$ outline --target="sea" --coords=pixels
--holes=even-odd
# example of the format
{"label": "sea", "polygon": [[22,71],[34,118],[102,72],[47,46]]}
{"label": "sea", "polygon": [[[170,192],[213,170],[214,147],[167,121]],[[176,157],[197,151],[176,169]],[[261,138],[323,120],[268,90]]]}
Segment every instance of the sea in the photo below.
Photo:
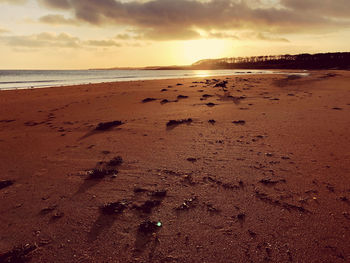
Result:
{"label": "sea", "polygon": [[192,78],[195,77],[207,77],[216,76],[239,75],[280,73],[282,72],[267,70],[0,70],[0,90],[26,89],[73,85],[95,83],[126,81],[133,81],[159,79]]}

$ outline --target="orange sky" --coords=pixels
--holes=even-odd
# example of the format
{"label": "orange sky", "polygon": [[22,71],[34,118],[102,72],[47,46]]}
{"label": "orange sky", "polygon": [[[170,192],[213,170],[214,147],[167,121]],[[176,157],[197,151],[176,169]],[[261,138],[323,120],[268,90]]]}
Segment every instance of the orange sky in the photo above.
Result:
{"label": "orange sky", "polygon": [[159,65],[184,65],[193,63],[200,59],[239,56],[278,54],[284,54],[349,51],[348,44],[350,37],[350,0],[344,0],[225,0],[161,0],[143,1],[131,0],[127,1],[115,0],[0,0],[0,69],[77,69]]}

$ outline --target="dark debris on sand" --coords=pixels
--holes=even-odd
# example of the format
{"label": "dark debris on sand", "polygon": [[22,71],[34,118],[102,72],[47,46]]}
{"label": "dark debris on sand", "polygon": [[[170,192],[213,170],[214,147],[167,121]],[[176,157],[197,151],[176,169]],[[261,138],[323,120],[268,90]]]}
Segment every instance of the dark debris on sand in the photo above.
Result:
{"label": "dark debris on sand", "polygon": [[328,73],[324,75],[319,78],[330,78],[338,76],[340,74],[332,73]]}
{"label": "dark debris on sand", "polygon": [[152,212],[152,209],[160,205],[161,203],[161,201],[159,200],[147,200],[145,203],[140,206],[136,206],[133,208],[137,208],[135,209],[142,211],[144,213],[148,214]]}
{"label": "dark debris on sand", "polygon": [[149,190],[139,187],[135,187],[133,191],[135,192],[133,193],[143,193],[148,191]]}
{"label": "dark debris on sand", "polygon": [[1,180],[0,183],[0,189],[2,189],[10,186],[14,184],[14,181],[10,180]]}
{"label": "dark debris on sand", "polygon": [[214,88],[215,87],[219,87],[226,88],[226,86],[228,82],[226,81],[222,81],[222,82],[215,84]]}
{"label": "dark debris on sand", "polygon": [[101,211],[105,214],[111,215],[114,214],[119,214],[123,212],[128,206],[128,202],[125,200],[120,201],[111,203],[108,203],[101,207]]}
{"label": "dark debris on sand", "polygon": [[240,104],[241,100],[243,100],[247,98],[246,96],[233,96],[228,93],[226,93],[223,95],[216,94],[217,97],[219,97],[219,100],[226,101],[233,101],[236,105]]}
{"label": "dark debris on sand", "polygon": [[237,216],[238,220],[243,221],[244,221],[246,216],[245,213],[239,213]]}
{"label": "dark debris on sand", "polygon": [[161,105],[162,103],[162,105],[170,102],[168,99],[163,99],[160,103]]}
{"label": "dark debris on sand", "polygon": [[112,166],[120,166],[123,162],[123,160],[121,156],[116,156],[118,157],[115,157],[108,162],[107,165]]}
{"label": "dark debris on sand", "polygon": [[114,127],[121,126],[119,125],[125,124],[121,121],[111,121],[113,122],[109,122],[99,123],[95,129],[95,130],[99,131],[103,131],[108,130]]}
{"label": "dark debris on sand", "polygon": [[150,234],[154,233],[158,230],[159,230],[161,226],[161,222],[149,221],[150,220],[142,222],[139,226],[138,231],[138,232],[144,234]]}
{"label": "dark debris on sand", "polygon": [[344,202],[348,202],[349,200],[346,196],[342,196],[341,195],[340,200]]}
{"label": "dark debris on sand", "polygon": [[190,118],[186,119],[178,120],[169,120],[167,124],[165,125],[168,127],[174,126],[182,124],[188,124],[192,123],[193,120]]}
{"label": "dark debris on sand", "polygon": [[16,121],[13,119],[3,119],[5,120],[0,120],[0,123],[8,123]]}
{"label": "dark debris on sand", "polygon": [[146,98],[142,100],[142,103],[145,103],[157,100],[158,99],[152,98]]}
{"label": "dark debris on sand", "polygon": [[120,166],[123,162],[123,161],[122,157],[118,156],[107,162],[100,162],[95,166],[97,167],[87,172],[90,176],[90,179],[101,179],[105,177],[105,176],[112,175],[114,176],[118,174],[118,170],[116,168]]}
{"label": "dark debris on sand", "polygon": [[32,121],[28,121],[24,123],[26,127],[27,126],[30,126],[31,127],[39,125],[40,123]]}
{"label": "dark debris on sand", "polygon": [[209,102],[211,103],[207,103],[206,106],[211,107],[213,107],[217,105],[218,104],[213,103]]}
{"label": "dark debris on sand", "polygon": [[211,120],[208,120],[208,124],[209,123],[213,125],[217,122],[213,119],[209,119]]}
{"label": "dark debris on sand", "polygon": [[211,203],[207,203],[209,204],[206,204],[207,208],[207,211],[213,213],[220,213],[221,211],[221,210],[215,207]]}
{"label": "dark debris on sand", "polygon": [[210,176],[207,177],[204,177],[203,180],[204,182],[208,182],[212,184],[215,184],[223,188],[223,189],[230,190],[236,190],[244,187],[244,183],[241,181],[240,180],[238,185],[231,183],[226,183],[216,179]]}
{"label": "dark debris on sand", "polygon": [[246,123],[247,122],[243,120],[240,120],[236,121],[231,122],[236,125],[245,125]]}
{"label": "dark debris on sand", "polygon": [[174,209],[179,210],[187,210],[191,208],[191,207],[195,207],[197,203],[197,197],[191,197],[191,198],[184,200],[184,201],[181,205]]}
{"label": "dark debris on sand", "polygon": [[178,94],[177,99],[185,99],[189,97],[184,95],[183,95],[179,95]]}
{"label": "dark debris on sand", "polygon": [[155,190],[157,191],[153,191],[151,194],[151,196],[159,198],[165,198],[167,194],[167,191],[165,190]]}
{"label": "dark debris on sand", "polygon": [[105,177],[106,176],[110,175],[114,175],[118,174],[118,170],[111,168],[95,168],[88,172],[89,176],[90,174],[90,179],[101,179]]}
{"label": "dark debris on sand", "polygon": [[7,252],[3,253],[0,254],[0,262],[7,263],[20,263],[29,262],[31,258],[30,257],[30,253],[37,249],[37,245],[33,244],[35,245],[25,244],[27,245],[18,246]]}
{"label": "dark debris on sand", "polygon": [[160,104],[163,105],[168,103],[177,102],[179,101],[177,100],[172,100],[164,99],[162,100],[161,100]]}
{"label": "dark debris on sand", "polygon": [[49,206],[44,208],[40,211],[40,215],[45,215],[50,213],[54,211],[59,206],[55,205],[51,205],[53,206]]}
{"label": "dark debris on sand", "polygon": [[59,211],[58,211],[54,213],[51,218],[53,220],[57,220],[63,217],[64,215],[64,213]]}
{"label": "dark debris on sand", "polygon": [[268,196],[268,195],[257,190],[255,192],[255,196],[262,201],[274,206],[281,207],[288,210],[289,211],[295,211],[305,213],[311,213],[310,211],[301,206],[299,206],[283,202],[279,200],[274,199]]}
{"label": "dark debris on sand", "polygon": [[255,238],[257,235],[254,231],[250,230],[248,230],[248,233],[251,237]]}
{"label": "dark debris on sand", "polygon": [[265,185],[276,185],[276,184],[281,182],[285,183],[286,181],[285,179],[275,180],[269,178],[267,179],[263,179],[259,181],[261,183]]}

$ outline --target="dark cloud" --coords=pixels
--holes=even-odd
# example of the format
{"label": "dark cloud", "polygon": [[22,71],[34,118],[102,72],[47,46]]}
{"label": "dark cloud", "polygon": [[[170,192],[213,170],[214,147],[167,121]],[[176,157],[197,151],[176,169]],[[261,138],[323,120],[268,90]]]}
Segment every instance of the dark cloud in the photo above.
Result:
{"label": "dark cloud", "polygon": [[[140,37],[156,40],[173,40],[192,39],[201,37],[197,30],[208,31],[212,30],[231,31],[243,30],[254,31],[262,34],[267,32],[281,34],[304,32],[319,32],[340,27],[349,26],[350,0],[344,0],[276,0],[276,6],[264,5],[264,0],[245,1],[237,0],[211,0],[207,1],[191,0],[159,0],[141,1],[133,0],[129,1],[113,0],[39,0],[48,7],[68,10],[74,13],[75,19],[98,26],[108,24],[130,26],[141,32]],[[277,39],[282,40],[284,39],[276,37],[270,40]],[[261,40],[268,40],[261,36]]]}
{"label": "dark cloud", "polygon": [[341,18],[345,18],[350,19],[350,0],[281,0],[281,3],[285,6],[295,11],[306,13],[314,13],[319,14],[325,16],[329,16]]}
{"label": "dark cloud", "polygon": [[41,3],[46,6],[51,8],[62,9],[67,9],[71,7],[70,2],[70,0],[37,0]]}

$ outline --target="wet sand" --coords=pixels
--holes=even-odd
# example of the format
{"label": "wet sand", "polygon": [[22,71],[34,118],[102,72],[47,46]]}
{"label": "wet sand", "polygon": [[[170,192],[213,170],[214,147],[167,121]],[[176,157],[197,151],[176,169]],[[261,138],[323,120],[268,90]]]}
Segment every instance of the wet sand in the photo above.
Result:
{"label": "wet sand", "polygon": [[0,91],[0,262],[12,262],[16,259],[33,262],[350,262],[350,71],[313,71],[310,76],[302,78],[280,75],[257,75],[110,83],[44,89]]}

